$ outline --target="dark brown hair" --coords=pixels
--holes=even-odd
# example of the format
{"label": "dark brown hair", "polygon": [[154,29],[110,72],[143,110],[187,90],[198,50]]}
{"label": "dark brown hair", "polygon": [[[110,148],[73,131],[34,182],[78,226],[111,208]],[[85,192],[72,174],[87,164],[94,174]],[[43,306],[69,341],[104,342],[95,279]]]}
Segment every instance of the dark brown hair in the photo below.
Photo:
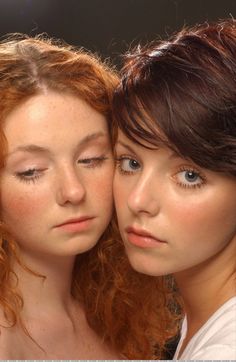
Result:
{"label": "dark brown hair", "polygon": [[115,93],[113,104],[113,111],[114,115],[113,124],[114,130],[118,127],[132,140],[144,145],[157,146],[163,144],[171,148],[181,156],[191,160],[200,166],[215,171],[225,172],[236,176],[236,20],[228,19],[210,24],[206,23],[190,28],[185,28],[173,36],[167,41],[159,41],[143,48],[139,47],[126,56],[125,66],[122,71],[122,79]]}

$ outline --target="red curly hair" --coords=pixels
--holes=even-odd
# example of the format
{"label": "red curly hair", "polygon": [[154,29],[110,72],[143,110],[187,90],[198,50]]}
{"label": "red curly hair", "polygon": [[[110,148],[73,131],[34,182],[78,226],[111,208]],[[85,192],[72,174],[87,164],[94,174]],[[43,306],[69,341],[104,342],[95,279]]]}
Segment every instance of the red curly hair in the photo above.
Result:
{"label": "red curly hair", "polygon": [[[114,221],[114,226],[110,225],[95,247],[86,253],[77,256],[73,274],[72,295],[83,304],[89,325],[125,358],[132,359],[161,359],[165,341],[176,332],[172,309],[175,304],[171,293],[166,292],[168,287],[165,280],[138,274],[130,267]],[[32,38],[16,34],[0,42],[0,120],[1,124],[8,113],[15,107],[28,98],[41,92],[46,88],[59,92],[68,92],[81,98],[96,110],[105,116],[110,127],[111,113],[111,104],[113,92],[118,80],[117,73],[97,57],[81,49],[77,49],[61,42],[39,36]],[[17,277],[12,268],[12,260],[17,260],[24,268],[28,268],[21,259],[17,244],[0,223],[1,238],[0,243],[0,305],[10,326],[15,326],[18,322],[29,336],[21,318],[21,312],[24,302],[20,292],[17,287]],[[0,167],[4,167],[4,157],[7,147],[7,142],[0,126]],[[13,275],[16,282],[13,288],[11,281]]]}

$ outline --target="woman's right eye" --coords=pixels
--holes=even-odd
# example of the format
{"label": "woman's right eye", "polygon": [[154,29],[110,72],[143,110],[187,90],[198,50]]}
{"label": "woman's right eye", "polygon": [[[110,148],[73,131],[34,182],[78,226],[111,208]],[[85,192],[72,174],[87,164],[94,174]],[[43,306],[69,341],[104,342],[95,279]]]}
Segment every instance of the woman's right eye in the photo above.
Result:
{"label": "woman's right eye", "polygon": [[139,162],[135,159],[131,157],[123,156],[116,158],[116,160],[117,166],[119,171],[124,174],[132,174],[140,170],[141,166]]}
{"label": "woman's right eye", "polygon": [[34,182],[42,176],[42,171],[44,170],[39,169],[31,168],[21,172],[17,172],[16,175],[21,181],[26,182]]}

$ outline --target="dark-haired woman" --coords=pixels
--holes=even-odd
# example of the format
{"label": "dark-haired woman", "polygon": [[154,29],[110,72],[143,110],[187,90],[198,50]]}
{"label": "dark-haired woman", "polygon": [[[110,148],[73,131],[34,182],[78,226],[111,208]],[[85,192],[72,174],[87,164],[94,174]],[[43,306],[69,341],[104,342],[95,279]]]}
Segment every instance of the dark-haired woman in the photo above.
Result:
{"label": "dark-haired woman", "polygon": [[162,277],[173,275],[183,301],[185,315],[182,325],[181,337],[174,359],[193,360],[236,359],[236,155],[236,22],[231,19],[212,24],[205,24],[181,31],[167,41],[160,42],[145,48],[139,48],[127,57],[121,82],[115,94],[113,107],[114,115],[114,129],[118,129],[116,149],[117,167],[114,184],[114,192],[119,226],[129,260],[134,269],[145,274]]}

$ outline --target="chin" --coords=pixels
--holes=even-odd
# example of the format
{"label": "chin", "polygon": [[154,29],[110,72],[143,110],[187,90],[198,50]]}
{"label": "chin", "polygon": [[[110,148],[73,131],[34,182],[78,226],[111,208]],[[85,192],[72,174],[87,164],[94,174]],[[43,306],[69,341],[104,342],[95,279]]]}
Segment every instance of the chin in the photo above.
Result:
{"label": "chin", "polygon": [[167,266],[163,265],[161,265],[160,260],[159,260],[155,258],[156,257],[152,258],[150,256],[137,254],[137,253],[128,252],[127,254],[131,267],[136,271],[143,274],[155,277],[169,275],[167,274],[171,274],[171,272]]}
{"label": "chin", "polygon": [[76,241],[76,239],[68,241],[62,246],[62,244],[60,250],[58,248],[58,253],[59,251],[60,255],[70,256],[74,256],[82,254],[92,249],[96,245],[98,241],[96,237],[92,240],[87,241],[85,237],[83,240],[83,242],[79,237]]}

